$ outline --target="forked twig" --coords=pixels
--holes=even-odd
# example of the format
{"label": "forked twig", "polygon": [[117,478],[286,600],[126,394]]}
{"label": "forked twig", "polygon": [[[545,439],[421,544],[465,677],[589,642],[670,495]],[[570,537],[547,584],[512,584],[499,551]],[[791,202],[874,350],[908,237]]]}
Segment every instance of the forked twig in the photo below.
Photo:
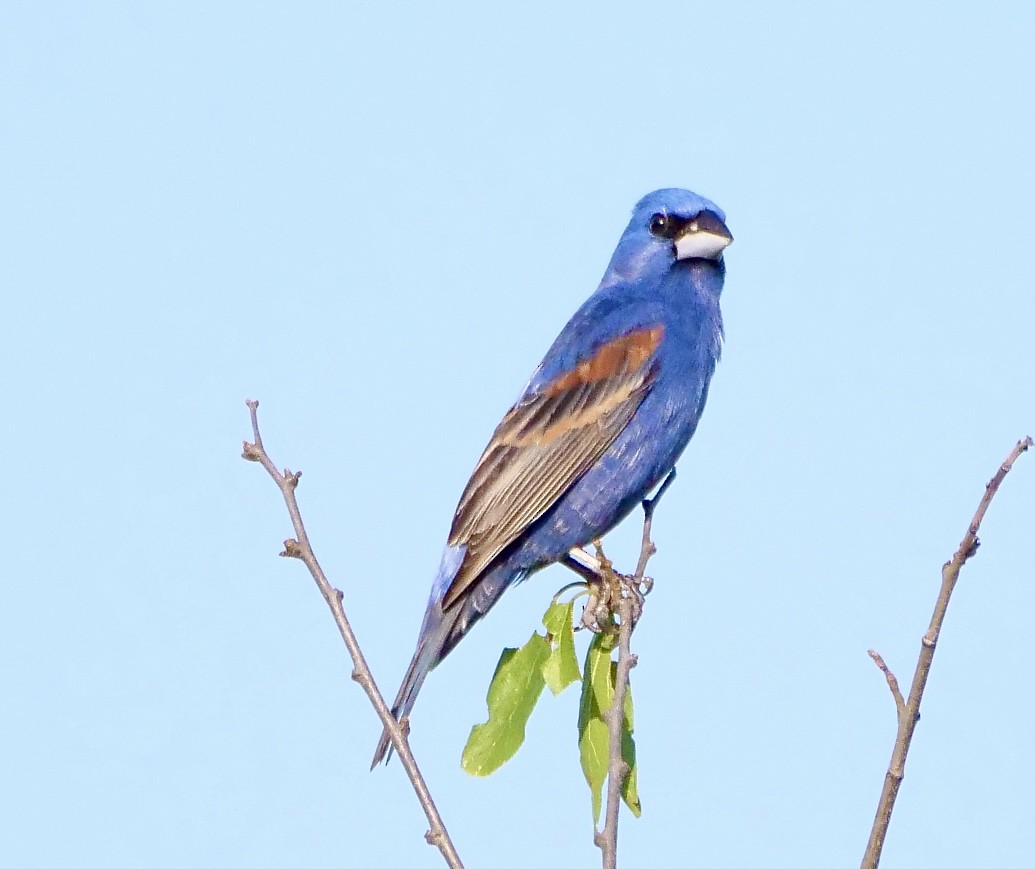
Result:
{"label": "forked twig", "polygon": [[1018,442],[987,485],[976,512],[955,554],[942,566],[942,583],[929,627],[922,639],[920,653],[908,698],[904,701],[896,679],[877,652],[872,649],[869,653],[886,677],[896,704],[898,727],[895,743],[867,847],[861,865],[863,869],[877,869],[896,798],[903,778],[905,764],[910,745],[920,714],[920,707],[948,604],[963,565],[977,552],[979,545],[978,534],[981,523],[995,494],[1018,458],[1034,444],[1030,436]]}
{"label": "forked twig", "polygon": [[245,403],[249,407],[254,440],[243,444],[242,458],[261,464],[278,486],[286,504],[296,536],[285,541],[281,556],[299,559],[306,565],[331,611],[353,663],[352,677],[363,689],[388,733],[431,827],[424,836],[429,843],[436,846],[451,869],[463,869],[463,865],[444,825],[410,748],[406,730],[393,716],[377,686],[344,610],[342,592],[329,582],[312,549],[299,509],[295,493],[302,472],[279,471],[266,452],[262,441],[257,417],[258,401],[250,400]]}

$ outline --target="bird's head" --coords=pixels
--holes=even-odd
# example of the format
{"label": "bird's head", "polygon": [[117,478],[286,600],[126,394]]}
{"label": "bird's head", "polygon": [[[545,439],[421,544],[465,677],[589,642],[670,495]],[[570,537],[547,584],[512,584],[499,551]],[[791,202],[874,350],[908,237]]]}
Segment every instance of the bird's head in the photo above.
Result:
{"label": "bird's head", "polygon": [[632,218],[616,248],[603,283],[621,280],[633,280],[650,277],[660,277],[677,263],[696,260],[714,262],[721,270],[722,252],[734,239],[726,226],[724,212],[711,201],[688,190],[676,188],[667,188],[652,192],[639,201],[634,209]]}

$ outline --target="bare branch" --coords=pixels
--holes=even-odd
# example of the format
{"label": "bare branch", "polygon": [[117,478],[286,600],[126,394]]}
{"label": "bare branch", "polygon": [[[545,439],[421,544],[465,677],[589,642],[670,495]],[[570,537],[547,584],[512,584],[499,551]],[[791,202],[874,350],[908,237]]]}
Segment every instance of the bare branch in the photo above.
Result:
{"label": "bare branch", "polygon": [[897,679],[887,666],[880,654],[876,650],[870,649],[868,653],[878,667],[885,676],[896,705],[896,712],[899,722],[905,713],[905,701],[901,692]]}
{"label": "bare branch", "polygon": [[870,836],[861,866],[865,869],[877,869],[894,805],[904,773],[904,767],[912,738],[920,715],[920,707],[948,604],[963,566],[977,551],[979,545],[978,534],[981,523],[995,494],[1018,458],[1034,444],[1030,436],[1019,441],[987,485],[976,512],[955,554],[942,568],[942,583],[929,627],[922,639],[919,658],[908,697],[903,706],[897,681],[875,652],[869,652],[886,676],[895,698],[898,711],[898,729],[894,748]]}
{"label": "bare branch", "polygon": [[388,734],[431,826],[425,836],[427,841],[439,849],[450,869],[462,869],[463,865],[444,825],[410,748],[406,728],[396,721],[376,684],[343,608],[342,593],[329,582],[313,551],[301,517],[295,494],[301,472],[279,471],[266,453],[261,436],[257,417],[258,401],[250,400],[246,402],[250,412],[254,441],[244,443],[242,457],[261,464],[276,483],[284,499],[297,537],[285,541],[282,556],[300,559],[309,570],[331,611],[353,663],[352,678],[363,688]]}
{"label": "bare branch", "polygon": [[651,535],[653,515],[657,504],[673,481],[676,473],[674,469],[669,473],[653,498],[643,500],[644,522],[640,555],[635,574],[629,577],[616,574],[598,546],[598,557],[606,577],[613,580],[620,590],[610,598],[612,614],[617,615],[619,640],[614,695],[610,709],[604,713],[608,725],[609,751],[608,788],[604,828],[594,833],[594,842],[601,849],[603,869],[616,869],[619,808],[622,788],[631,770],[622,753],[622,736],[625,702],[631,669],[636,666],[637,658],[631,652],[631,635],[639,616],[643,601],[640,585],[649,587],[652,583],[645,575],[647,564],[656,551]]}

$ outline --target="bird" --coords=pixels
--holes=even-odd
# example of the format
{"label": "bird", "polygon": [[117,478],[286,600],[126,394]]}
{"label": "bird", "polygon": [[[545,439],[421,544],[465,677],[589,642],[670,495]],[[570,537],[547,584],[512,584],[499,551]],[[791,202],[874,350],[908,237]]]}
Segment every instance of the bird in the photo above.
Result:
{"label": "bird", "polygon": [[[461,496],[432,587],[414,653],[391,710],[398,722],[408,717],[426,678],[510,587],[548,565],[571,559],[569,553],[603,537],[634,509],[673,469],[698,426],[725,337],[719,303],[725,276],[724,250],[733,240],[723,211],[711,201],[687,189],[667,188],[648,193],[636,205],[597,289],[568,321],[493,434]],[[371,768],[391,756],[387,728],[377,745]]]}

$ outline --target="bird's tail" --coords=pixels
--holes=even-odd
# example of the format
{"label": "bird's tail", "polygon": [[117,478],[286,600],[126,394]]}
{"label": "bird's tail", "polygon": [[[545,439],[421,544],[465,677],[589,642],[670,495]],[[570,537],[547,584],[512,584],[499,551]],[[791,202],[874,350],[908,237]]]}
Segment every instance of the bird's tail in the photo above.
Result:
{"label": "bird's tail", "polygon": [[[430,662],[426,647],[422,646],[417,651],[411,661],[390,712],[397,721],[402,721],[411,711],[421,687],[428,674],[434,665]],[[371,765],[371,769],[383,761],[387,763],[391,757],[392,749],[387,728],[382,733],[376,748]]]}
{"label": "bird's tail", "polygon": [[[474,591],[467,593],[448,610],[443,611],[439,597],[441,592],[429,602],[419,636],[417,649],[410,663],[391,710],[397,721],[402,721],[411,712],[417,696],[427,676],[449,653],[466,634],[491,608],[510,584],[523,578],[527,572],[503,568],[481,577]],[[371,769],[382,761],[390,759],[392,749],[387,730],[382,733],[374,754]],[[446,579],[456,572],[459,562],[452,563],[445,560]],[[443,584],[441,579],[435,585]]]}
{"label": "bird's tail", "polygon": [[[413,707],[419,692],[428,674],[441,661],[452,646],[447,644],[463,609],[457,608],[446,613],[442,612],[440,605],[433,603],[429,607],[421,630],[419,644],[410,663],[391,709],[392,715],[400,722],[408,716]],[[371,769],[382,761],[386,762],[391,758],[392,748],[387,729],[382,733],[372,760]]]}

